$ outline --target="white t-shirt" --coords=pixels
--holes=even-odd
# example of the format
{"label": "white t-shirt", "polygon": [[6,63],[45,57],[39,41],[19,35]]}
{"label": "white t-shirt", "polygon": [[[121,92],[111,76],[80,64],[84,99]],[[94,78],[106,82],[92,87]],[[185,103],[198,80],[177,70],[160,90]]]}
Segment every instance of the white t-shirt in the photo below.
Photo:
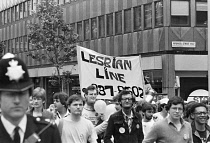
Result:
{"label": "white t-shirt", "polygon": [[98,118],[98,113],[95,111],[90,109],[86,106],[85,105],[82,112],[82,116],[87,119],[90,120],[93,124],[95,127],[97,125],[99,117]]}
{"label": "white t-shirt", "polygon": [[142,121],[142,125],[144,137],[146,136],[151,129],[154,123],[155,123],[153,119],[152,119],[148,122],[146,122]]}
{"label": "white t-shirt", "polygon": [[88,120],[82,117],[81,118],[78,122],[72,121],[69,117],[65,117],[64,119],[63,117],[63,126],[61,138],[62,139],[62,143],[87,143],[88,140],[91,143],[97,143],[96,138],[97,140],[97,135],[94,129],[94,127],[92,123]]}

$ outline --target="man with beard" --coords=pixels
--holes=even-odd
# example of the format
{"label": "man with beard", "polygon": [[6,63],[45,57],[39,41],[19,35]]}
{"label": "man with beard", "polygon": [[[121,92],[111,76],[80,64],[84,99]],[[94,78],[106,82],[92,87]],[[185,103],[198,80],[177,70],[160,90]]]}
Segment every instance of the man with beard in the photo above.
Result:
{"label": "man with beard", "polygon": [[119,94],[119,98],[118,100],[122,108],[122,109],[115,113],[111,115],[108,121],[108,125],[106,130],[105,132],[104,143],[112,143],[111,138],[114,137],[114,143],[141,143],[144,137],[142,129],[142,120],[141,115],[133,110],[133,106],[135,102],[135,97],[130,91],[126,90],[122,90]]}
{"label": "man with beard", "polygon": [[177,96],[174,96],[170,98],[166,107],[166,111],[167,110],[169,114],[166,118],[159,121],[154,124],[154,125],[146,136],[143,141],[143,143],[155,143],[153,142],[160,143],[193,143],[192,132],[191,124],[182,119],[182,117],[184,109],[184,102],[182,98]]}
{"label": "man with beard", "polygon": [[151,103],[145,102],[142,106],[142,116],[143,114],[142,124],[144,136],[148,135],[147,134],[150,130],[154,123],[153,116],[155,108]]}
{"label": "man with beard", "polygon": [[193,122],[191,124],[193,136],[193,142],[196,143],[205,143],[210,142],[210,128],[207,124],[208,116],[208,109],[205,104],[201,103],[196,103],[194,104],[193,104],[190,111],[191,111],[191,119],[193,119]]}
{"label": "man with beard", "polygon": [[94,127],[91,121],[88,120],[83,117],[81,117],[82,110],[83,108],[84,102],[81,96],[76,94],[70,96],[67,101],[68,109],[69,109],[71,113],[66,117],[60,120],[59,123],[58,127],[61,135],[62,143],[87,143],[87,141],[90,143],[96,143],[97,135],[94,129]]}

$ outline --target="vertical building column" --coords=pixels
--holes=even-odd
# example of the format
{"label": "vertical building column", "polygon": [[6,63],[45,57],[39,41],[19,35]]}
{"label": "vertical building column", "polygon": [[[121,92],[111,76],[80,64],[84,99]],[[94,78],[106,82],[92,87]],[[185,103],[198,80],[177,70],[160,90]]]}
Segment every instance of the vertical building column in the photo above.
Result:
{"label": "vertical building column", "polygon": [[168,98],[169,97],[175,96],[175,86],[174,88],[175,82],[175,62],[174,55],[172,54],[165,54],[167,55],[162,55],[162,92],[168,94]]}

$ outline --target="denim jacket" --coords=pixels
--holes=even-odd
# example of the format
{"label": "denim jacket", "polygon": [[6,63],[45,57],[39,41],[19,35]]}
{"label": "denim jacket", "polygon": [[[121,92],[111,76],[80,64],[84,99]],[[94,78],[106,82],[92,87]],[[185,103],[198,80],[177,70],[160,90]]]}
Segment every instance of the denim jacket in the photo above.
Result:
{"label": "denim jacket", "polygon": [[114,137],[114,143],[142,143],[144,137],[142,127],[142,119],[140,114],[134,111],[132,111],[133,113],[133,119],[131,128],[131,132],[129,132],[128,124],[125,121],[124,116],[122,112],[122,110],[119,111],[111,115],[108,121],[108,125],[106,130],[104,139],[104,143],[112,143],[111,138]]}

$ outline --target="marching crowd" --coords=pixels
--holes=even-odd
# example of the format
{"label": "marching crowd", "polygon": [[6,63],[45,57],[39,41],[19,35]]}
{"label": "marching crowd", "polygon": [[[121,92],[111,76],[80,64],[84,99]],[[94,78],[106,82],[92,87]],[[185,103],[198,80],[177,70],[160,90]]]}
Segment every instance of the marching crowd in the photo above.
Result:
{"label": "marching crowd", "polygon": [[206,103],[201,103],[193,102],[185,103],[181,97],[175,96],[168,98],[164,98],[160,100],[155,104],[150,101],[141,100],[137,102],[134,95],[128,90],[123,90],[113,97],[112,102],[105,102],[106,111],[98,112],[104,104],[95,105],[100,102],[97,98],[98,92],[96,87],[91,85],[84,89],[84,95],[73,94],[69,96],[64,92],[58,92],[53,95],[53,102],[48,109],[45,109],[46,92],[44,88],[40,87],[33,89],[33,84],[30,80],[25,63],[20,59],[11,54],[7,53],[0,61],[0,105],[1,109],[0,126],[0,143],[34,143],[38,142],[43,143],[194,143],[206,143],[210,142],[210,132],[208,110]]}

